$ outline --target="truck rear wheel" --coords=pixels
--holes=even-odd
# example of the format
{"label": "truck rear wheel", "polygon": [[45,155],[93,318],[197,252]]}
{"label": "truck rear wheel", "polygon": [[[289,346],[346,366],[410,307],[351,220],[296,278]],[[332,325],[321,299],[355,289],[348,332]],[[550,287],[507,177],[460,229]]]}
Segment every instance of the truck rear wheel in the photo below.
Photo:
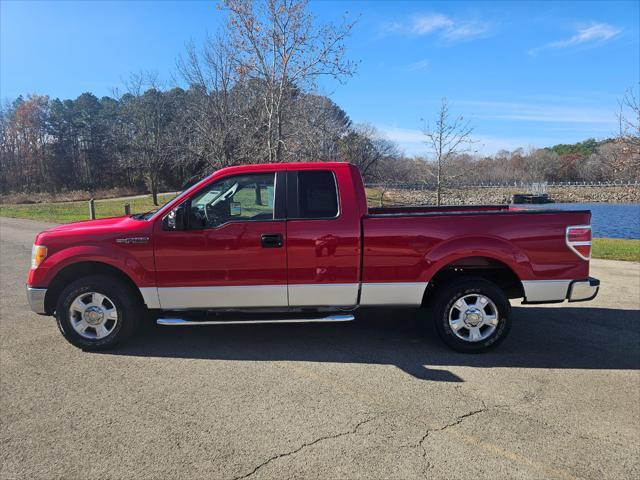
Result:
{"label": "truck rear wheel", "polygon": [[69,285],[60,294],[56,307],[56,318],[59,329],[65,338],[73,345],[84,350],[93,351],[108,349],[123,341],[135,333],[142,317],[143,311],[139,299],[129,286],[111,277],[104,275],[82,277]]}
{"label": "truck rear wheel", "polygon": [[498,345],[506,338],[511,326],[511,308],[507,297],[498,286],[480,277],[464,277],[452,281],[442,287],[437,293],[431,305],[431,312],[434,318],[436,330],[443,341],[451,348],[457,351],[468,353],[479,353],[492,349]]}

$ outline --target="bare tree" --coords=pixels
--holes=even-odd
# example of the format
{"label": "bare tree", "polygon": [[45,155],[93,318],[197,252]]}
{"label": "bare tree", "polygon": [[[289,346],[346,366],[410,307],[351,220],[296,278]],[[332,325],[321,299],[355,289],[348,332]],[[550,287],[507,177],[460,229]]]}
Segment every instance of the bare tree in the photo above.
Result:
{"label": "bare tree", "polygon": [[265,130],[267,157],[270,162],[278,162],[283,160],[289,134],[286,130],[287,118],[292,109],[291,104],[296,88],[307,91],[313,88],[318,77],[329,76],[341,80],[355,73],[356,64],[344,58],[344,43],[354,24],[345,21],[340,25],[327,24],[319,27],[314,24],[314,19],[307,9],[307,0],[267,0],[258,2],[251,0],[222,0],[222,5],[229,13],[227,28],[233,51],[236,71],[243,79],[253,80],[262,86],[261,95],[262,123]]}
{"label": "bare tree", "polygon": [[623,99],[619,103],[619,112],[618,116],[619,124],[619,137],[628,139],[636,148],[640,148],[640,100],[632,88],[628,88],[625,92]]}
{"label": "bare tree", "polygon": [[233,64],[233,56],[228,42],[221,37],[207,37],[201,52],[192,44],[187,45],[186,55],[178,59],[178,71],[191,87],[190,106],[186,123],[193,133],[188,146],[194,156],[203,161],[210,167],[216,169],[231,165],[238,162],[245,163],[249,161],[251,149],[249,139],[256,134],[255,123],[251,121],[251,112],[246,112],[246,97],[240,101],[244,94],[242,85],[238,85],[238,75]]}
{"label": "bare tree", "polygon": [[379,168],[383,160],[400,157],[400,153],[397,144],[387,139],[374,127],[368,124],[358,124],[345,136],[340,140],[340,159],[352,163],[358,166],[363,177],[368,181],[377,180],[381,180]]}
{"label": "bare tree", "polygon": [[628,87],[623,97],[619,102],[619,110],[617,115],[619,128],[617,138],[609,145],[601,145],[598,149],[600,164],[609,170],[608,176],[616,179],[627,180],[635,177],[640,169],[640,101],[633,89]]}
{"label": "bare tree", "polygon": [[557,171],[560,166],[559,156],[555,152],[545,149],[537,149],[526,155],[526,163],[527,167],[522,176],[522,180],[529,182],[539,182],[547,180],[557,180]]}
{"label": "bare tree", "polygon": [[435,167],[434,176],[436,180],[436,199],[437,205],[441,205],[441,197],[442,187],[445,181],[453,176],[448,168],[451,161],[455,156],[472,151],[470,146],[473,142],[471,136],[474,130],[469,121],[465,120],[462,115],[453,115],[450,110],[450,106],[446,98],[442,98],[441,107],[433,124],[425,122],[423,133],[428,138],[425,142],[433,156]]}
{"label": "bare tree", "polygon": [[307,161],[334,161],[338,159],[341,140],[349,133],[351,126],[351,121],[346,113],[327,97],[311,93],[299,93],[294,103],[287,123],[291,136],[287,143],[287,151],[284,160]]}
{"label": "bare tree", "polygon": [[176,149],[174,144],[175,136],[172,130],[176,126],[175,119],[177,118],[176,103],[171,93],[162,90],[155,74],[133,74],[127,84],[128,93],[122,97],[128,130],[129,143],[132,150],[125,160],[139,170],[152,194],[154,205],[158,205],[158,196],[159,183],[162,170],[170,161]]}

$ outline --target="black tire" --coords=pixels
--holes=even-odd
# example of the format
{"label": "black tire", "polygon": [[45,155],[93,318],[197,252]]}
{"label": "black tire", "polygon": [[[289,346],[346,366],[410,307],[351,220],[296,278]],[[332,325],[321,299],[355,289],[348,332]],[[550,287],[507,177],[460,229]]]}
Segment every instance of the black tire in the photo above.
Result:
{"label": "black tire", "polygon": [[[445,344],[454,350],[466,353],[481,353],[497,347],[506,337],[511,327],[511,308],[508,298],[498,286],[491,282],[479,277],[462,277],[450,281],[435,292],[434,298],[429,307],[430,314],[433,318],[436,331]],[[497,311],[497,323],[493,332],[489,333],[490,326],[482,327],[489,336],[478,341],[471,341],[460,338],[454,331],[449,322],[449,316],[456,302],[466,296],[473,296],[473,294],[480,294],[492,301]],[[486,308],[491,312],[493,305]],[[470,331],[465,328],[459,331]]]}
{"label": "black tire", "polygon": [[[145,311],[135,291],[128,285],[108,275],[94,275],[81,278],[71,283],[63,290],[58,298],[55,314],[58,326],[65,339],[78,348],[89,351],[95,351],[109,349],[132,336],[137,330],[145,315]],[[99,339],[92,339],[81,336],[72,325],[69,310],[73,301],[84,293],[95,292],[106,296],[116,309],[118,318],[112,330],[106,337]]]}

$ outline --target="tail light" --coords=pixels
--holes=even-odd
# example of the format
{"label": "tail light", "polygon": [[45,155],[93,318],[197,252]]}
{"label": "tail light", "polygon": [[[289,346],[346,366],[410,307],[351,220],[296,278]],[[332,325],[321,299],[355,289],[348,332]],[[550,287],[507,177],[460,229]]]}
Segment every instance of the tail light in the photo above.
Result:
{"label": "tail light", "polygon": [[566,243],[569,248],[578,255],[582,260],[590,260],[592,241],[592,234],[591,225],[580,225],[578,226],[569,226],[566,230]]}

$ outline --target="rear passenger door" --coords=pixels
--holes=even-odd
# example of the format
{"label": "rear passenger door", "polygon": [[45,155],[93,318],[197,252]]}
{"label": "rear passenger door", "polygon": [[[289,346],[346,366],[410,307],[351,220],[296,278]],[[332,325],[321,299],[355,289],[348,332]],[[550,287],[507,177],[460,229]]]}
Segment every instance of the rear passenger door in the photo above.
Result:
{"label": "rear passenger door", "polygon": [[287,172],[287,252],[288,274],[288,295],[290,307],[319,307],[356,306],[358,301],[360,262],[360,219],[352,213],[354,207],[343,204],[339,194],[337,176],[348,175],[347,168],[340,170],[303,170]]}

